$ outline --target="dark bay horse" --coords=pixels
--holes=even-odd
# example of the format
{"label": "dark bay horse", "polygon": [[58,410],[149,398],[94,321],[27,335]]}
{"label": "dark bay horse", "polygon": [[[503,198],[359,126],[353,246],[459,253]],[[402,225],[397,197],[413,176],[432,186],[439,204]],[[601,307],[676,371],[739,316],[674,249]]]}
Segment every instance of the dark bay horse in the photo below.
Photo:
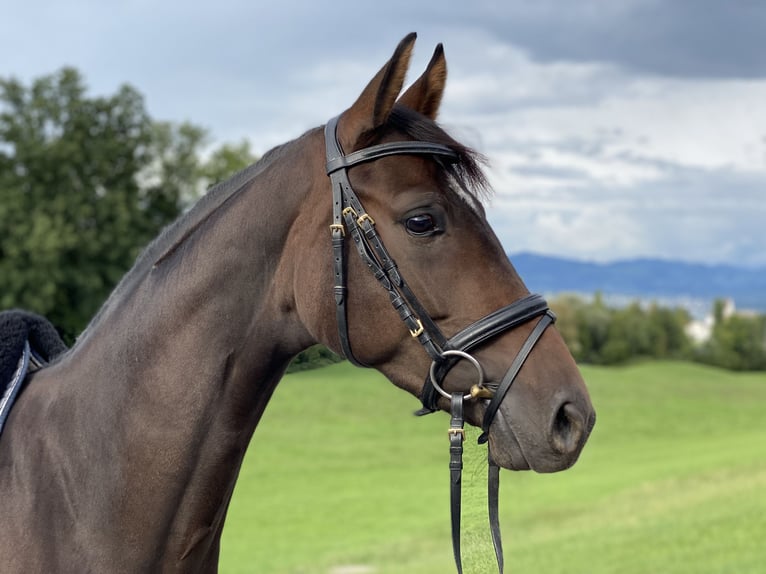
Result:
{"label": "dark bay horse", "polygon": [[[515,302],[535,305],[490,228],[476,194],[484,181],[474,153],[451,138],[435,122],[446,79],[446,63],[440,46],[421,77],[400,96],[414,39],[410,34],[362,92],[354,104],[339,116],[327,140],[321,127],[269,152],[256,164],[211,191],[146,249],[69,352],[30,377],[0,436],[0,571],[7,572],[216,572],[224,517],[248,442],[291,358],[317,341],[383,373],[391,382],[419,398],[424,395],[432,361],[437,364],[447,337],[482,332],[467,345],[477,363],[454,356],[457,364],[438,380],[453,401],[476,382],[478,368],[496,394],[466,399],[465,420],[484,426],[494,462],[507,469],[552,472],[568,468],[576,461],[595,420],[588,393],[574,362],[555,328],[535,327],[544,310],[520,317]],[[367,212],[336,207],[332,201],[344,178]],[[401,303],[390,287],[405,288],[418,302]],[[451,401],[436,394],[432,405],[448,411]],[[348,156],[330,155],[333,140]],[[513,328],[495,328],[513,319]]]}

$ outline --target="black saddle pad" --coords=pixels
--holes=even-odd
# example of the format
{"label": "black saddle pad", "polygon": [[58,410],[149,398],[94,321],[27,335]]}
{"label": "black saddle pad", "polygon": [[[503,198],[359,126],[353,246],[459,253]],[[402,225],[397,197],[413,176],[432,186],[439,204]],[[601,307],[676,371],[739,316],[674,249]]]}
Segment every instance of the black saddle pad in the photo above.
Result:
{"label": "black saddle pad", "polygon": [[30,366],[41,367],[67,349],[53,325],[45,318],[29,312],[18,310],[0,311],[0,432],[16,397],[20,391]]}

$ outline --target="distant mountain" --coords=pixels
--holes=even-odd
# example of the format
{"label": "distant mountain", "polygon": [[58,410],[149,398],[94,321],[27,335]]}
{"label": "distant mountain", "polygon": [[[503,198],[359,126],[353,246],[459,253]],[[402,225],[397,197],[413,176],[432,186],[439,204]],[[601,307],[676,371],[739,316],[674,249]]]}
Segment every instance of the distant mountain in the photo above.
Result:
{"label": "distant mountain", "polygon": [[545,293],[575,292],[580,293],[592,293],[599,291],[605,294],[643,298],[654,298],[710,300],[720,297],[733,298],[737,307],[766,312],[766,268],[752,269],[727,265],[707,265],[655,259],[641,259],[604,263],[594,263],[527,253],[520,253],[508,256],[530,290]]}

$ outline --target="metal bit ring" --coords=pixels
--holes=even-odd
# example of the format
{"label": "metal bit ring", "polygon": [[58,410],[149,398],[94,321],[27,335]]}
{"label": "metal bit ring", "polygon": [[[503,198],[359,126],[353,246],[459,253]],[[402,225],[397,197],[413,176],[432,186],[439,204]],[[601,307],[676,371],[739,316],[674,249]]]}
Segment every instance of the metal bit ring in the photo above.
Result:
{"label": "metal bit ring", "polygon": [[[441,353],[441,357],[456,356],[468,360],[476,369],[478,373],[478,382],[475,386],[482,387],[484,382],[484,375],[482,367],[476,358],[466,352],[458,350],[447,350]],[[444,397],[450,399],[451,395],[444,390],[436,381],[435,370],[437,364],[434,360],[431,365],[429,373],[431,382],[435,390]],[[474,397],[469,393],[464,395],[464,400],[468,400]]]}

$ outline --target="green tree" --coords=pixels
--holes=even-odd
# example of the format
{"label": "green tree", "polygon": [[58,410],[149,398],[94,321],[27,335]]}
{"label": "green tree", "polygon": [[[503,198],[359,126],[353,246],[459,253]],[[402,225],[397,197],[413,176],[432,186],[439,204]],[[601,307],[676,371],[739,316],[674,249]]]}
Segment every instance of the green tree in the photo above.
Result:
{"label": "green tree", "polygon": [[287,372],[292,373],[316,368],[338,362],[342,360],[340,357],[322,345],[314,345],[297,355],[293,360],[289,366]]}
{"label": "green tree", "polygon": [[719,300],[714,303],[714,325],[710,340],[698,350],[698,360],[728,369],[739,370],[766,370],[766,315],[746,315],[735,313],[727,315],[724,311],[724,302]]}
{"label": "green tree", "polygon": [[602,351],[608,341],[612,310],[607,307],[600,292],[596,292],[592,303],[581,307],[576,316],[578,331],[578,338],[582,351],[581,359],[585,362],[598,364],[604,362]]}
{"label": "green tree", "polygon": [[634,302],[627,307],[612,311],[605,341],[600,353],[602,362],[608,364],[618,363],[633,358],[647,355],[651,344],[650,340],[651,336],[647,319],[645,314],[638,302]]}
{"label": "green tree", "polygon": [[639,357],[666,358],[690,358],[691,344],[684,330],[690,319],[688,313],[682,309],[668,309],[652,303],[646,310],[636,301],[623,308],[611,308],[606,305],[601,294],[597,293],[591,303],[573,295],[560,296],[550,303],[558,317],[557,326],[574,357],[577,361],[599,364],[616,364]]}
{"label": "green tree", "polygon": [[647,350],[648,355],[657,358],[671,358],[678,359],[691,357],[691,341],[685,330],[691,321],[690,313],[683,308],[670,309],[652,303],[647,314],[650,346]]}
{"label": "green tree", "polygon": [[199,174],[208,187],[224,181],[230,177],[235,173],[245,168],[256,160],[256,156],[252,153],[249,142],[243,139],[240,143],[236,144],[225,143],[211,153],[208,159],[201,167]]}
{"label": "green tree", "polygon": [[551,308],[557,316],[556,327],[560,333],[573,357],[578,361],[583,360],[585,349],[580,337],[580,327],[578,322],[578,318],[583,316],[582,309],[586,304],[580,296],[569,294],[564,294],[550,301]]}
{"label": "green tree", "polygon": [[[87,323],[120,278],[130,268],[137,254],[158,232],[203,191],[211,172],[222,178],[224,168],[199,160],[206,137],[205,130],[187,123],[179,125],[151,121],[140,93],[128,86],[122,86],[111,96],[90,97],[80,73],[67,67],[54,74],[37,79],[27,86],[14,79],[0,79],[0,308],[21,307],[49,316],[69,342]],[[246,147],[233,147],[245,164]],[[220,154],[234,163],[227,147]]]}
{"label": "green tree", "polygon": [[137,176],[142,189],[144,214],[154,218],[153,227],[160,228],[168,221],[172,221],[178,214],[180,209],[194,202],[204,190],[204,183],[201,179],[200,153],[207,140],[206,130],[187,122],[179,124],[157,120],[151,124],[151,142],[148,148],[150,158],[146,165]]}

